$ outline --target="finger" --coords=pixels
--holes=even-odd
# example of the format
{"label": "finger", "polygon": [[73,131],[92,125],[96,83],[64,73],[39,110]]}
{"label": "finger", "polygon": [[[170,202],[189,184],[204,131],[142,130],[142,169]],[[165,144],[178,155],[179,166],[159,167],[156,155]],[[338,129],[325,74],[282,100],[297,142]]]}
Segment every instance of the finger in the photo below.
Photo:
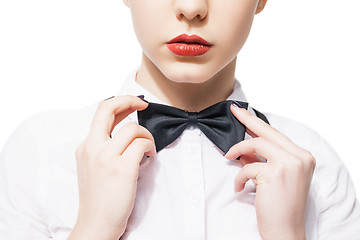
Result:
{"label": "finger", "polygon": [[115,124],[113,123],[117,123],[124,119],[127,115],[136,110],[142,110],[146,108],[148,104],[139,98],[134,96],[126,95],[128,96],[117,96],[108,100],[100,102],[97,109],[92,122],[89,135],[94,135],[98,137],[100,136],[107,141]]}
{"label": "finger", "polygon": [[258,175],[263,171],[266,166],[265,163],[261,163],[255,162],[257,163],[248,164],[243,167],[240,171],[236,177],[234,181],[234,190],[235,192],[239,192],[243,190],[247,181],[251,179],[258,183]]}
{"label": "finger", "polygon": [[236,159],[236,158],[245,154],[253,154],[257,153],[261,157],[265,159],[269,162],[274,161],[284,161],[290,158],[291,154],[272,142],[263,138],[260,137],[256,138],[248,139],[240,142],[231,147],[227,153],[223,156],[230,160]]}
{"label": "finger", "polygon": [[154,139],[151,133],[145,128],[133,122],[129,122],[124,125],[114,134],[113,135],[112,139],[108,141],[106,147],[106,151],[110,152],[114,154],[121,155],[130,144],[137,138],[142,138],[147,139],[154,143]]}
{"label": "finger", "polygon": [[295,144],[286,136],[259,118],[249,113],[246,109],[237,107],[232,104],[231,106],[231,110],[235,117],[242,123],[246,126],[248,130],[252,135],[262,137],[270,140],[281,146],[299,157],[303,155],[305,151],[301,148]]}
{"label": "finger", "polygon": [[240,162],[243,166],[247,164],[250,164],[256,162],[262,162],[259,157],[255,154],[243,154],[240,158],[239,160]]}
{"label": "finger", "polygon": [[242,123],[246,126],[249,131],[258,136],[264,137],[270,139],[276,134],[279,135],[280,133],[269,125],[259,118],[251,114],[250,112],[243,108],[239,108],[233,104],[231,106],[231,110],[234,116]]}
{"label": "finger", "polygon": [[246,128],[246,133],[248,134],[253,138],[259,137],[254,133],[250,130],[251,129]]}
{"label": "finger", "polygon": [[136,138],[131,143],[126,149],[121,156],[121,161],[131,161],[135,164],[140,164],[141,161],[144,155],[145,154],[149,156],[154,156],[156,153],[156,149],[153,141],[152,141],[148,139],[140,138]]}

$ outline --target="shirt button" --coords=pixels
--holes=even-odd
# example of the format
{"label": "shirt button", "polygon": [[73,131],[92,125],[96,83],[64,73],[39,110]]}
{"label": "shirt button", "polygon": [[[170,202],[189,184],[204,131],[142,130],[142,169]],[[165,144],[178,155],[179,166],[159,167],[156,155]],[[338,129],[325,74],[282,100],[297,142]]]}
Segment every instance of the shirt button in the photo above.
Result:
{"label": "shirt button", "polygon": [[197,128],[196,127],[192,125],[188,127],[188,128],[189,131],[193,131]]}
{"label": "shirt button", "polygon": [[196,193],[192,193],[194,194],[191,194],[190,199],[192,202],[198,202],[202,199],[201,198],[200,194]]}

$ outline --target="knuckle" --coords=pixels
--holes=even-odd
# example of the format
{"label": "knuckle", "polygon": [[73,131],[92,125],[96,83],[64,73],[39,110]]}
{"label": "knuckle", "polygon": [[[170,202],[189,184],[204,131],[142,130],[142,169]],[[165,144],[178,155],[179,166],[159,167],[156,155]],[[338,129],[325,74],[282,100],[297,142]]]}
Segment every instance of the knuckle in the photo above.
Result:
{"label": "knuckle", "polygon": [[124,95],[122,96],[116,96],[111,100],[117,100],[115,101],[102,101],[98,103],[97,110],[102,110],[110,108],[115,108],[119,103],[127,105],[131,104],[130,103],[130,96],[128,95]]}
{"label": "knuckle", "polygon": [[124,128],[128,130],[130,131],[128,132],[134,133],[138,132],[140,130],[140,126],[137,123],[133,122],[127,122],[126,124],[125,122]]}
{"label": "knuckle", "polygon": [[307,152],[306,160],[311,167],[314,168],[316,167],[316,160],[314,156],[309,152]]}
{"label": "knuckle", "polygon": [[119,102],[124,105],[126,105],[124,106],[128,108],[130,107],[132,102],[134,101],[134,97],[130,95],[123,95],[119,97]]}
{"label": "knuckle", "polygon": [[308,151],[304,150],[303,157],[305,160],[311,160],[313,157],[313,155]]}
{"label": "knuckle", "polygon": [[263,143],[263,139],[261,137],[257,137],[255,138],[251,138],[251,140],[249,140],[255,144],[262,144]]}
{"label": "knuckle", "polygon": [[317,162],[315,158],[313,158],[312,161],[312,168],[315,169],[317,164]]}
{"label": "knuckle", "polygon": [[94,150],[93,146],[89,143],[87,143],[83,145],[82,150],[82,154],[87,156],[91,156]]}
{"label": "knuckle", "polygon": [[252,139],[254,140],[254,141],[259,144],[263,144],[267,142],[267,140],[265,138],[261,137],[257,137]]}
{"label": "knuckle", "polygon": [[312,154],[308,151],[305,151],[304,156],[304,160],[308,166],[312,167],[310,168],[315,168],[316,164],[316,160]]}
{"label": "knuckle", "polygon": [[304,161],[303,161],[299,158],[298,157],[294,157],[294,161],[292,161],[292,168],[296,171],[301,171],[301,172],[305,169],[305,165]]}
{"label": "knuckle", "polygon": [[247,165],[244,165],[242,169],[238,174],[238,176],[239,176],[249,171],[250,171],[251,167],[249,164],[245,164]]}
{"label": "knuckle", "polygon": [[95,154],[95,149],[94,144],[92,144],[88,137],[82,142],[81,142],[75,150],[75,155],[77,160],[81,160],[79,159],[85,160],[89,160],[93,158]]}
{"label": "knuckle", "polygon": [[87,156],[89,152],[88,144],[86,144],[86,141],[84,141],[79,145],[78,146],[75,151],[75,156],[76,154],[77,159],[83,158]]}
{"label": "knuckle", "polygon": [[145,138],[140,139],[138,138],[134,140],[134,144],[136,144],[136,146],[144,152],[148,151],[153,148],[155,148],[154,142],[148,139],[143,139]]}
{"label": "knuckle", "polygon": [[77,146],[75,150],[75,155],[77,158],[82,155],[83,149],[83,142]]}
{"label": "knuckle", "polygon": [[123,95],[122,98],[123,98],[122,101],[128,102],[132,102],[130,101],[134,100],[134,96],[128,95]]}
{"label": "knuckle", "polygon": [[[265,145],[267,142],[267,140],[262,137],[258,137],[256,138],[252,138],[252,140],[258,148],[259,147]],[[256,147],[255,146],[251,146],[253,147],[253,149],[254,151]]]}
{"label": "knuckle", "polygon": [[103,109],[107,107],[108,106],[110,101],[102,101],[98,103],[97,109],[100,110],[98,109]]}
{"label": "knuckle", "polygon": [[284,163],[278,163],[275,168],[274,171],[274,176],[278,178],[280,177],[282,178],[287,171],[286,172],[286,167]]}
{"label": "knuckle", "polygon": [[147,144],[148,140],[144,139],[136,138],[135,140],[134,138],[133,144],[139,147],[143,146]]}

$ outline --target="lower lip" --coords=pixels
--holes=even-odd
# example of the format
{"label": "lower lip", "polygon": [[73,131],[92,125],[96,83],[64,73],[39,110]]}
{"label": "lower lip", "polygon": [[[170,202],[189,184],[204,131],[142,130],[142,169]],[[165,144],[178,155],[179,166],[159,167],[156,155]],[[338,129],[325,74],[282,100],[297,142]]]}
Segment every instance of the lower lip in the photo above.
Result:
{"label": "lower lip", "polygon": [[208,46],[200,44],[196,44],[176,43],[168,43],[167,46],[170,51],[177,55],[182,56],[199,56],[204,54],[210,50],[212,46]]}

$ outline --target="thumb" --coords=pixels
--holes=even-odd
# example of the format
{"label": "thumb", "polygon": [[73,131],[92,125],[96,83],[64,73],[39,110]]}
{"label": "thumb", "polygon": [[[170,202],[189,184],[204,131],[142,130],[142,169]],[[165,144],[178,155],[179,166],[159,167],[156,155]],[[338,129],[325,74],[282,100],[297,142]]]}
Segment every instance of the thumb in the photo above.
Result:
{"label": "thumb", "polygon": [[239,192],[243,190],[247,181],[251,179],[255,182],[259,182],[257,180],[259,175],[263,170],[263,169],[265,166],[265,164],[261,162],[255,162],[247,164],[246,164],[240,171],[236,177],[234,183],[234,190],[235,192]]}

